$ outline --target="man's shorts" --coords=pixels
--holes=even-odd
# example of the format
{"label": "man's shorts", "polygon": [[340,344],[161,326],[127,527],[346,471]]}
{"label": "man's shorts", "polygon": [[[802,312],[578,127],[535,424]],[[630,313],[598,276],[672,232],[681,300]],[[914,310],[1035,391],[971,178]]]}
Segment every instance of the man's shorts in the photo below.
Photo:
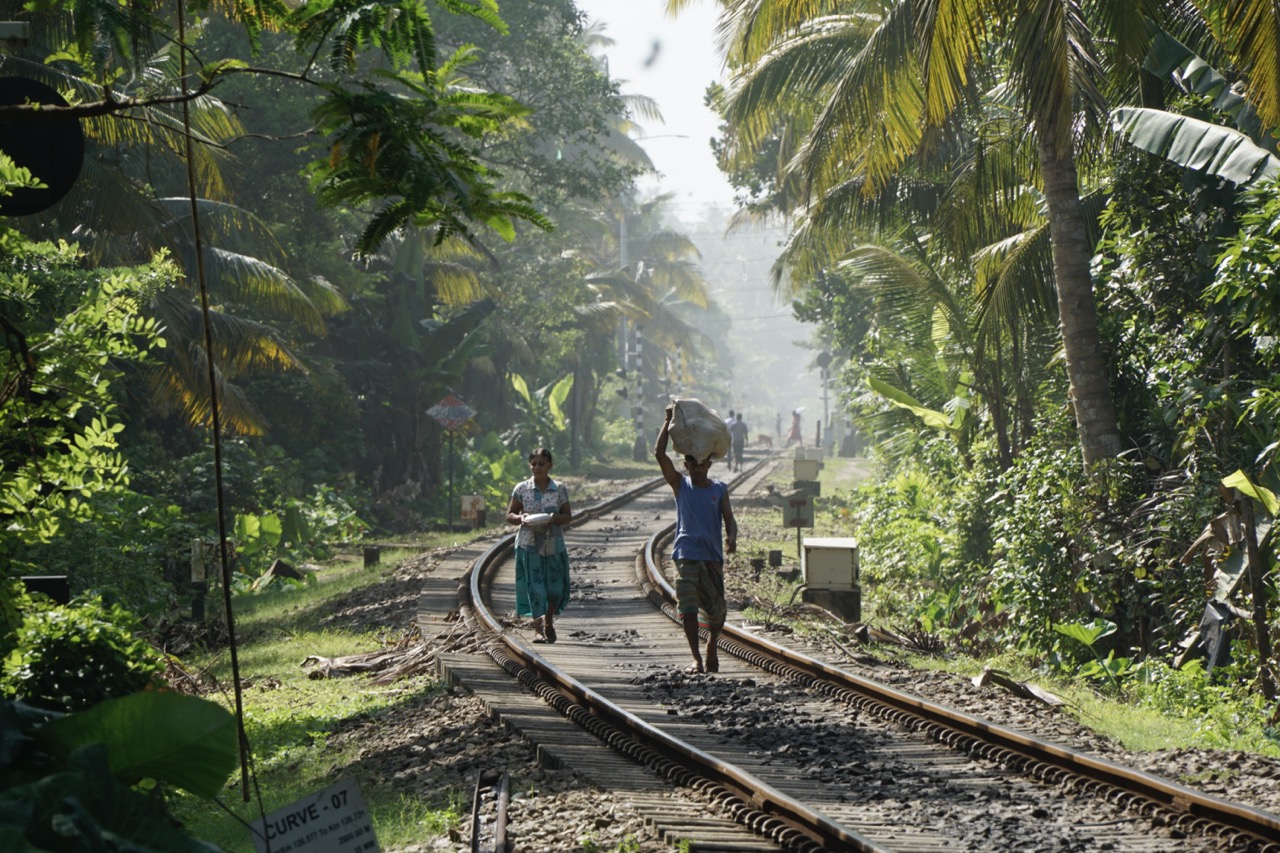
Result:
{"label": "man's shorts", "polygon": [[727,608],[724,591],[723,564],[719,562],[677,559],[675,563],[678,576],[676,585],[678,613],[683,617],[695,613],[699,615],[699,624],[705,628],[717,630],[723,627],[727,616]]}

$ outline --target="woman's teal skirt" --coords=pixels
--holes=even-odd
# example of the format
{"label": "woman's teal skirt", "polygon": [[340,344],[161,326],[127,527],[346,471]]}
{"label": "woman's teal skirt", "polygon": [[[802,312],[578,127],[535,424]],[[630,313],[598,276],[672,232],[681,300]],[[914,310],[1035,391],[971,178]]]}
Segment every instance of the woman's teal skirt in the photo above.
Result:
{"label": "woman's teal skirt", "polygon": [[534,550],[516,548],[516,612],[521,617],[543,617],[549,610],[555,615],[562,612],[570,597],[569,563],[567,553],[562,552],[547,556],[540,555]]}

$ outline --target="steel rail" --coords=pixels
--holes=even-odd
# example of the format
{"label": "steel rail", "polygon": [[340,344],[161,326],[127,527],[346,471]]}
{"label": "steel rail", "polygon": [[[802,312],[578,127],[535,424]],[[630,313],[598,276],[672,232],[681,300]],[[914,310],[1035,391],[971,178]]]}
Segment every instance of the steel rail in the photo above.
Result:
{"label": "steel rail", "polygon": [[[889,849],[840,825],[734,765],[727,763],[658,729],[592,690],[533,650],[512,638],[487,606],[481,589],[489,572],[514,546],[515,534],[508,534],[496,542],[474,562],[462,589],[470,596],[461,609],[501,642],[486,649],[494,661],[564,714],[614,748],[679,784],[692,786],[722,801],[739,822],[790,849],[810,853],[828,850],[867,853],[894,853]],[[658,478],[590,509],[574,519],[571,525],[583,523],[666,483]],[[772,459],[766,456],[734,480],[739,483]]]}
{"label": "steel rail", "polygon": [[[507,830],[510,778],[506,772],[500,774],[482,773],[478,775],[474,788],[471,818],[471,830],[470,853],[507,853]],[[488,833],[482,831],[484,827],[483,817],[486,812],[485,804],[489,796],[493,799],[493,816],[492,827]]]}
{"label": "steel rail", "polygon": [[[778,644],[756,634],[726,625],[721,634],[721,648],[740,658],[779,674],[798,676],[829,695],[927,733],[937,741],[983,758],[1022,767],[1049,784],[1061,782],[1068,774],[1095,786],[1105,786],[1113,793],[1109,798],[1150,813],[1152,806],[1165,809],[1182,829],[1200,832],[1212,831],[1212,824],[1229,830],[1218,834],[1241,833],[1267,853],[1280,853],[1280,816],[1237,803],[1230,802],[1153,775],[1022,733],[896,690]],[[674,533],[674,523],[650,537],[643,554],[643,569],[650,597],[668,617],[679,622],[674,606],[676,592],[658,569],[658,545]]]}

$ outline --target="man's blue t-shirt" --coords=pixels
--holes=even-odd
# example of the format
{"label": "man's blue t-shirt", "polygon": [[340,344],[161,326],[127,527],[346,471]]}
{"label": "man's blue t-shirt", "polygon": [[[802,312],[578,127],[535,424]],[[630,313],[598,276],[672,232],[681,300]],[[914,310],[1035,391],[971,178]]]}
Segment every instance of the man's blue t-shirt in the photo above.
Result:
{"label": "man's blue t-shirt", "polygon": [[673,559],[700,560],[724,563],[721,532],[722,519],[721,502],[728,491],[726,485],[718,481],[710,481],[706,488],[694,486],[689,476],[684,474],[681,488],[675,497],[677,509],[677,527],[672,554]]}

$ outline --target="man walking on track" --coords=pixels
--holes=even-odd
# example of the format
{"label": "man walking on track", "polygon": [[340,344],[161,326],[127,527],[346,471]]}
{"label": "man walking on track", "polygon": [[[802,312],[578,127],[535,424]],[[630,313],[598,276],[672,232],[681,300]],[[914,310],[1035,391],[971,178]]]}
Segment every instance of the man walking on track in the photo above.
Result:
{"label": "man walking on track", "polygon": [[743,459],[746,441],[750,430],[742,418],[740,411],[733,422],[728,425],[731,438],[732,454],[732,470],[739,473],[742,469]]}
{"label": "man walking on track", "polygon": [[[668,436],[674,409],[669,406],[653,452],[665,479],[674,492],[677,514],[677,528],[672,553],[678,576],[676,584],[678,611],[693,658],[686,673],[718,672],[718,639],[727,615],[723,576],[724,553],[736,552],[737,526],[731,507],[727,487],[723,482],[708,479],[711,458],[700,460],[687,454],[684,458],[686,474],[679,474],[667,453]],[[705,660],[699,649],[699,622],[709,631]],[[725,541],[722,550],[721,529],[723,522]]]}

